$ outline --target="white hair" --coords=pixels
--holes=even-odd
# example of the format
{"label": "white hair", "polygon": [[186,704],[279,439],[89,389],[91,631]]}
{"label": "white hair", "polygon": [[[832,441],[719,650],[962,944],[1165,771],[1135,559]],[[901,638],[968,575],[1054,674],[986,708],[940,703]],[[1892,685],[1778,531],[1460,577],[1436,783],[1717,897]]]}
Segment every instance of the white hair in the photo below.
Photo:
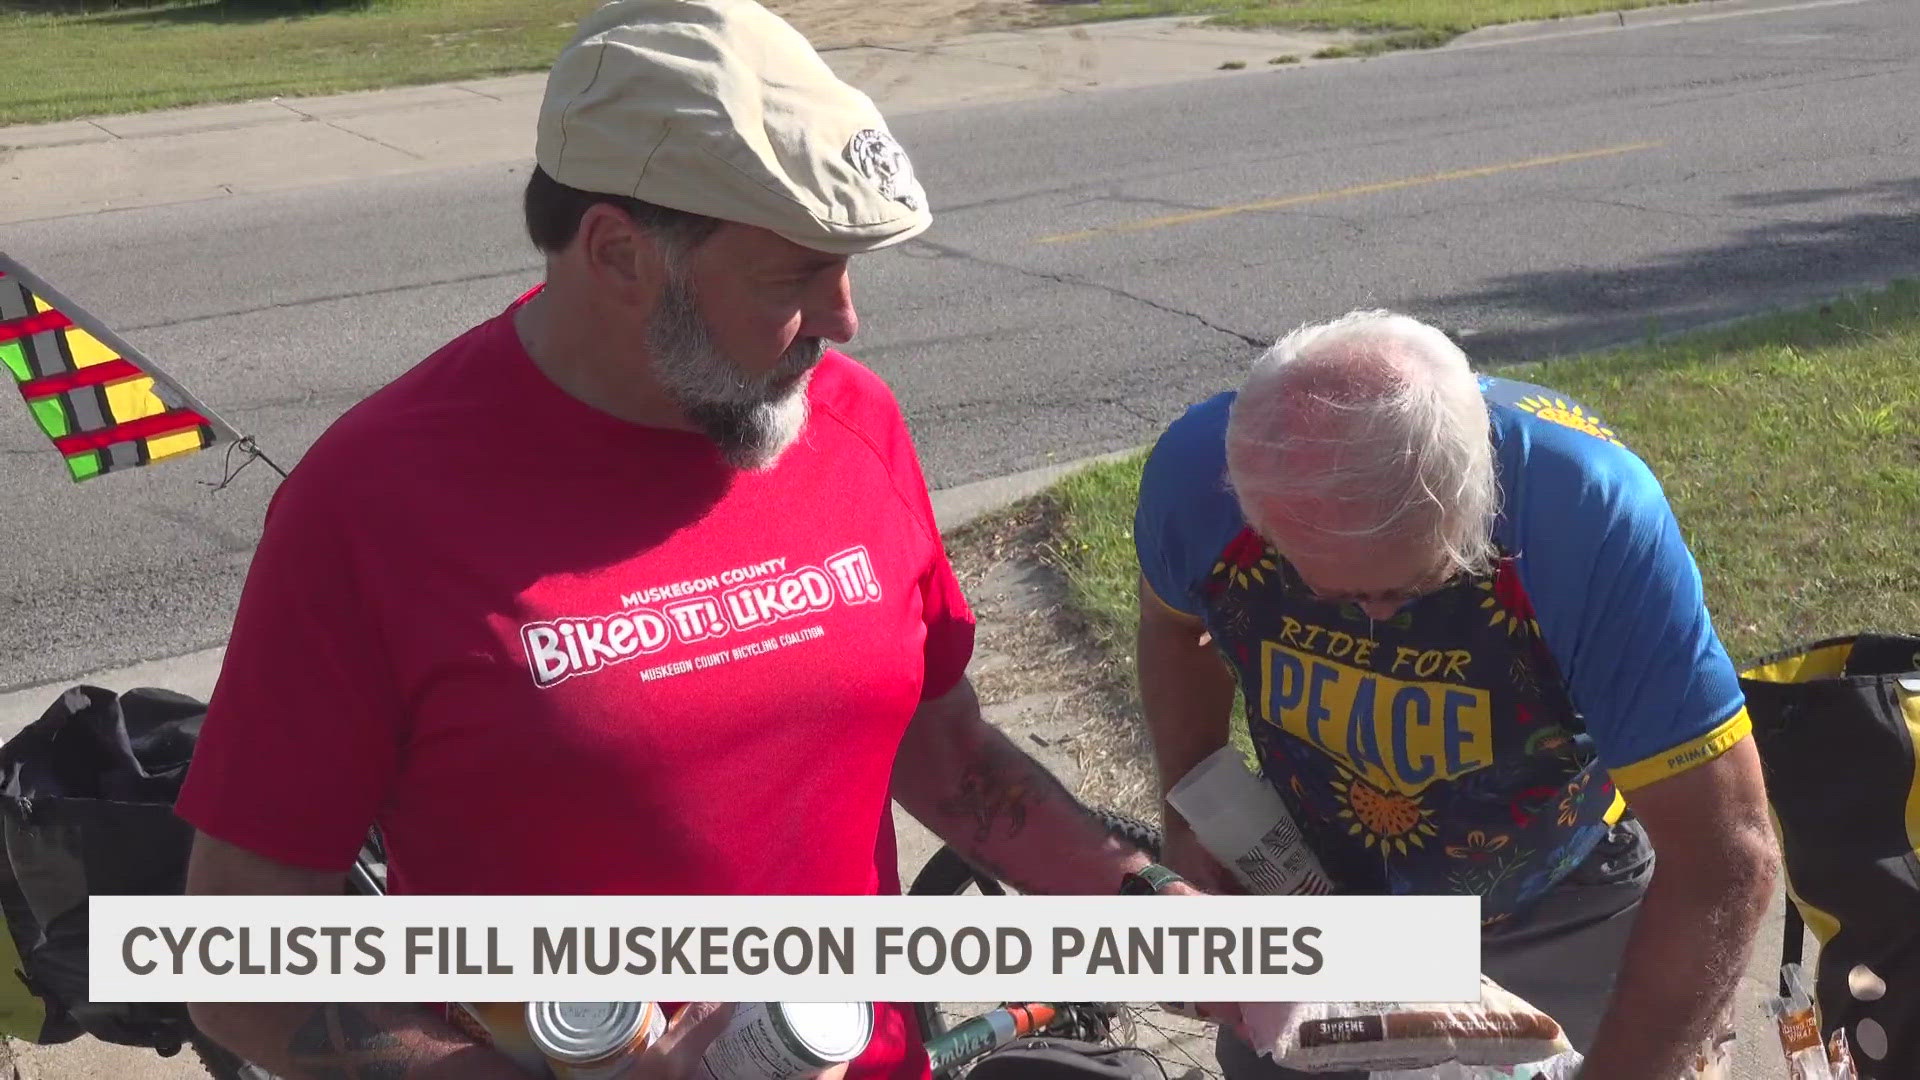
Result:
{"label": "white hair", "polygon": [[1490,440],[1488,411],[1467,357],[1444,333],[1413,318],[1387,311],[1365,310],[1292,331],[1259,357],[1231,407],[1226,436],[1228,478],[1248,522],[1261,532],[1292,503],[1310,506],[1338,503],[1354,511],[1360,523],[1341,528],[1323,520],[1307,523],[1326,536],[1341,539],[1392,539],[1434,544],[1446,559],[1448,572],[1482,572],[1493,559],[1492,525],[1498,512],[1499,492]]}

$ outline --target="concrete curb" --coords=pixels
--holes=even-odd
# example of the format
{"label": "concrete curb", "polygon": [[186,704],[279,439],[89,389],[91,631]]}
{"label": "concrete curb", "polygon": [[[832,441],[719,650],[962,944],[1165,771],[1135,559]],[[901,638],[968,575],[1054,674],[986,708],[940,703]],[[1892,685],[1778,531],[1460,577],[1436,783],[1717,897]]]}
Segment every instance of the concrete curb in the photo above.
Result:
{"label": "concrete curb", "polygon": [[931,494],[936,520],[941,532],[945,534],[1043,491],[1065,476],[1091,466],[1121,459],[1150,448],[1142,446],[1091,456],[940,490]]}
{"label": "concrete curb", "polygon": [[1561,18],[1504,24],[1466,32],[1441,48],[1446,49],[1473,48],[1696,22],[1862,3],[1868,0],[1697,0],[1691,3],[1673,4]]}
{"label": "concrete curb", "polygon": [[167,658],[162,658],[23,688],[0,694],[0,741],[10,738],[27,724],[40,717],[65,689],[77,685],[93,685],[119,693],[138,687],[152,687],[173,690],[205,701],[211,696],[225,650],[223,645]]}

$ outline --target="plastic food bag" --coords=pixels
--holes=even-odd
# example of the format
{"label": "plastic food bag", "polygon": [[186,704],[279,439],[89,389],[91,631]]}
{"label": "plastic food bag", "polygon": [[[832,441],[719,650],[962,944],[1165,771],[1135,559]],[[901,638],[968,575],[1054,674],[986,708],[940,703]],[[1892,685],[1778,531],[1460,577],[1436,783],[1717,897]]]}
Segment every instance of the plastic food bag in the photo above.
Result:
{"label": "plastic food bag", "polygon": [[1584,1059],[1577,1051],[1570,1050],[1548,1060],[1510,1066],[1464,1065],[1456,1061],[1440,1065],[1410,1070],[1376,1071],[1369,1074],[1369,1080],[1574,1080]]}
{"label": "plastic food bag", "polygon": [[1483,975],[1481,1001],[1478,1005],[1397,1003],[1247,1003],[1241,1009],[1255,1048],[1283,1067],[1305,1072],[1372,1071],[1427,1069],[1453,1062],[1468,1066],[1512,1066],[1548,1061],[1573,1050],[1558,1022]]}
{"label": "plastic food bag", "polygon": [[1733,1013],[1734,1002],[1730,999],[1716,1018],[1713,1029],[1697,1050],[1688,1070],[1681,1075],[1680,1080],[1732,1080],[1732,1058],[1736,1032]]}
{"label": "plastic food bag", "polygon": [[[1575,1080],[1585,1059],[1578,1051],[1570,1050],[1549,1060],[1507,1067],[1495,1066],[1469,1066],[1454,1062],[1435,1067],[1404,1071],[1371,1072],[1368,1080]],[[1675,1080],[1731,1080],[1731,1045],[1734,1038],[1730,1007],[1723,1015],[1723,1022],[1704,1042],[1687,1069]],[[1844,1080],[1858,1080],[1851,1072]],[[1837,1072],[1832,1080],[1843,1080]]]}
{"label": "plastic food bag", "polygon": [[[1466,1065],[1456,1061],[1437,1066],[1410,1070],[1374,1071],[1369,1074],[1369,1080],[1575,1080],[1585,1058],[1577,1051],[1570,1050],[1551,1059],[1512,1066]],[[1730,1001],[1717,1019],[1711,1034],[1704,1040],[1686,1069],[1675,1080],[1732,1080],[1732,1045],[1736,1038],[1733,1017],[1733,1005]],[[1859,1080],[1853,1072],[1842,1074],[1836,1070],[1832,1080]],[[1845,1048],[1842,1042],[1839,1050],[1844,1054]]]}
{"label": "plastic food bag", "polygon": [[1859,1074],[1853,1060],[1850,1046],[1844,1029],[1836,1029],[1828,1041],[1826,1049],[1832,1080],[1858,1080]]}
{"label": "plastic food bag", "polygon": [[1787,989],[1786,995],[1774,997],[1767,1002],[1767,1010],[1775,1021],[1787,1063],[1789,1080],[1834,1080],[1826,1048],[1822,1043],[1810,979],[1800,964],[1789,964],[1782,967],[1782,977]]}

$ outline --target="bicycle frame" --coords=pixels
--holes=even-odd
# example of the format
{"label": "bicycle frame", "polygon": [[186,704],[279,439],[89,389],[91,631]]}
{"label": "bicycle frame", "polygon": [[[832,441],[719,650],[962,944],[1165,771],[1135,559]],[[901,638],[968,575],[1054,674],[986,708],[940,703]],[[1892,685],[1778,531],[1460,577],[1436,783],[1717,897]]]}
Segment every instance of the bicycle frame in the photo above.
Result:
{"label": "bicycle frame", "polygon": [[[370,833],[368,841],[363,844],[348,875],[348,885],[351,892],[360,895],[376,896],[384,894],[383,880],[385,876],[384,859],[377,860],[374,852],[377,834]],[[382,872],[377,878],[373,870],[377,864]]]}
{"label": "bicycle frame", "polygon": [[1092,1003],[1038,1002],[1034,1003],[1008,1003],[962,1022],[925,1042],[932,1073],[935,1077],[949,1076],[956,1069],[1016,1040],[1052,1031],[1061,1031],[1084,1037],[1094,1034],[1086,1029],[1097,1025],[1104,1028],[1111,1022],[1110,1006]]}

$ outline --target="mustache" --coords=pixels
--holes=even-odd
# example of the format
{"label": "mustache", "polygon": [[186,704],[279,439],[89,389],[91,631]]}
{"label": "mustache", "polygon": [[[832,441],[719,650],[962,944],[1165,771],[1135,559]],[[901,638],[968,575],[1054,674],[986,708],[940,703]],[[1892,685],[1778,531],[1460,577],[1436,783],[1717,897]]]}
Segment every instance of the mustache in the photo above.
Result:
{"label": "mustache", "polygon": [[741,389],[751,389],[763,393],[784,393],[815,368],[824,355],[825,343],[821,338],[802,338],[797,340],[784,351],[774,366],[750,386],[741,378]]}
{"label": "mustache", "polygon": [[823,339],[818,337],[799,338],[783,352],[780,361],[774,370],[779,374],[796,375],[808,371],[816,365],[824,355],[825,343]]}

